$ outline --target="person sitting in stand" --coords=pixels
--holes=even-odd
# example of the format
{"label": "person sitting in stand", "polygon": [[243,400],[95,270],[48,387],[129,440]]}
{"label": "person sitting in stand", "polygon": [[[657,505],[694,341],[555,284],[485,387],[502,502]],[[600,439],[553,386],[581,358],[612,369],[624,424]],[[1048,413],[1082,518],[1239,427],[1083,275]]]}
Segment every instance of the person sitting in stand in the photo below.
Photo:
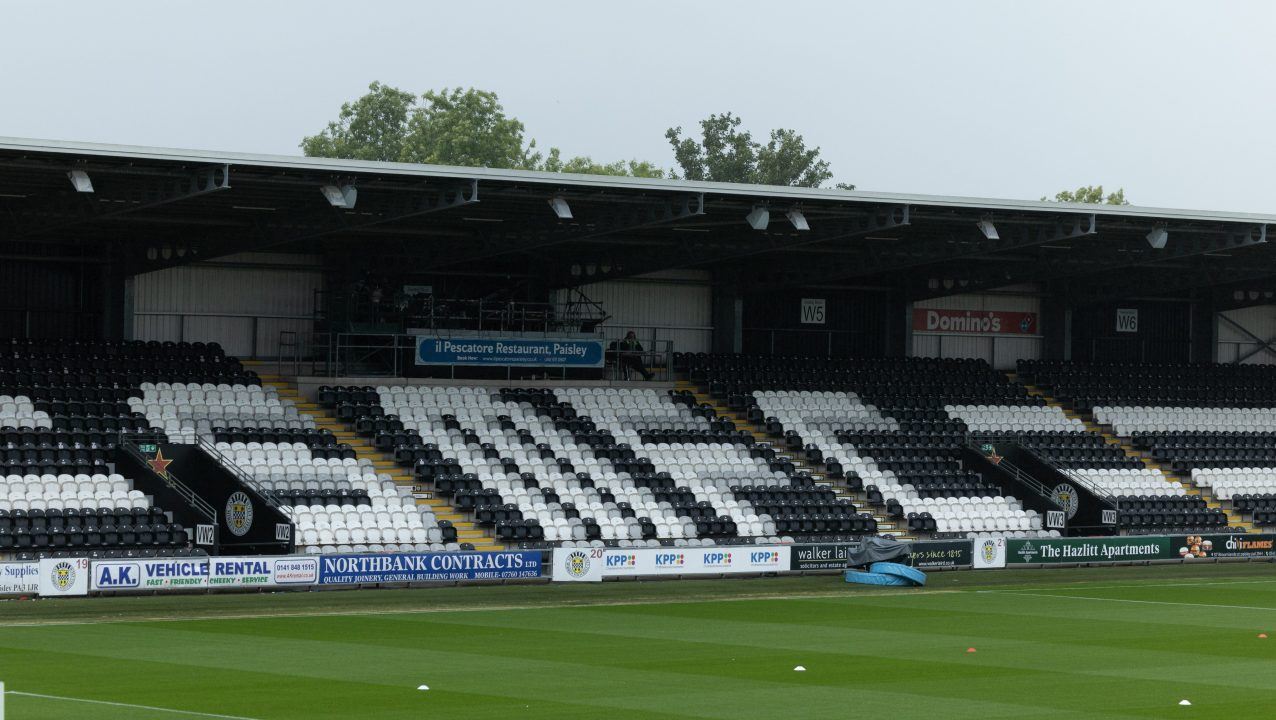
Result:
{"label": "person sitting in stand", "polygon": [[651,380],[652,375],[647,369],[642,359],[643,346],[637,341],[635,331],[629,331],[625,337],[618,345],[618,360],[621,367],[625,370],[628,378],[628,371],[635,371],[642,375],[644,380]]}

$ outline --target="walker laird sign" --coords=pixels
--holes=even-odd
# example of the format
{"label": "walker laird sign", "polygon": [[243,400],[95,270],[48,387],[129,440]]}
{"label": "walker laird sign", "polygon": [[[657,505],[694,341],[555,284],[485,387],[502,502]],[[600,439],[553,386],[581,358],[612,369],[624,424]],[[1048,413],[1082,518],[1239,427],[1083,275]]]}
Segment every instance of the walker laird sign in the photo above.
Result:
{"label": "walker laird sign", "polygon": [[943,309],[913,308],[913,331],[917,333],[983,335],[1040,335],[1038,313],[1025,312],[961,310]]}

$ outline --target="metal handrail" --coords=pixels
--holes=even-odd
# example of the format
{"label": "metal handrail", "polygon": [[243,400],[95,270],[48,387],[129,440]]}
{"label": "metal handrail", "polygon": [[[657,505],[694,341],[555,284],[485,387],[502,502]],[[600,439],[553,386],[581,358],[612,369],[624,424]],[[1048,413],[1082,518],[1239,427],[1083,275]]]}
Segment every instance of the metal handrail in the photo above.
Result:
{"label": "metal handrail", "polygon": [[268,492],[257,480],[244,471],[216,447],[214,443],[201,436],[197,440],[199,447],[235,476],[263,500],[267,504],[276,509],[280,509],[281,505],[272,493]]}
{"label": "metal handrail", "polygon": [[1061,468],[1029,447],[1023,444],[1017,436],[995,435],[973,435],[968,436],[968,442],[982,442],[991,441],[1003,443],[1009,442],[1015,444],[1019,449],[1083,487],[1093,494],[1117,508],[1119,504],[1111,493],[1089,480],[1068,469]]}
{"label": "metal handrail", "polygon": [[[154,473],[159,478],[165,481],[168,486],[177,493],[192,507],[202,514],[215,525],[217,521],[217,513],[214,507],[202,498],[170,471],[166,471],[164,474]],[[121,435],[117,445],[136,459],[144,463],[149,463],[149,461],[134,441]]]}

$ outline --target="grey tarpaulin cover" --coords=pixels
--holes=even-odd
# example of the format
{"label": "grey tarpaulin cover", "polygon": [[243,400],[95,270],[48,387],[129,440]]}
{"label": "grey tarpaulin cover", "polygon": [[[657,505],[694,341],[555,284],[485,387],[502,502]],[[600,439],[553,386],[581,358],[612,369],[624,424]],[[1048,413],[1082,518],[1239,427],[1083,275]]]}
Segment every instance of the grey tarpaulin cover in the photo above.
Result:
{"label": "grey tarpaulin cover", "polygon": [[857,548],[851,549],[847,555],[847,567],[854,567],[864,566],[876,562],[890,561],[907,556],[909,552],[909,545],[887,537],[866,538]]}

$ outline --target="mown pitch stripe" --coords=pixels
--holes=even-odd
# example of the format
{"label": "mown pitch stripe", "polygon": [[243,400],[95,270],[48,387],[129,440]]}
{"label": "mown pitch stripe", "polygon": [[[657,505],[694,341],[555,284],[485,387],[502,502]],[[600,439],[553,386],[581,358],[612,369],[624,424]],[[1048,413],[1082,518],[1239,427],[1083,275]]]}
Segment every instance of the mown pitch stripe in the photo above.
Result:
{"label": "mown pitch stripe", "polygon": [[119,707],[138,709],[181,715],[228,720],[258,720],[243,716],[239,716],[183,710],[136,704],[62,696],[16,691],[5,691],[5,695],[29,697],[50,700]]}
{"label": "mown pitch stripe", "polygon": [[1234,609],[1241,609],[1271,612],[1276,611],[1273,607],[1242,605],[1179,602],[1129,599],[1074,595],[1054,594],[1015,591],[982,591],[1019,596],[1028,596],[1050,598],[1098,601],[1122,603],[1160,605],[1205,608]]}

